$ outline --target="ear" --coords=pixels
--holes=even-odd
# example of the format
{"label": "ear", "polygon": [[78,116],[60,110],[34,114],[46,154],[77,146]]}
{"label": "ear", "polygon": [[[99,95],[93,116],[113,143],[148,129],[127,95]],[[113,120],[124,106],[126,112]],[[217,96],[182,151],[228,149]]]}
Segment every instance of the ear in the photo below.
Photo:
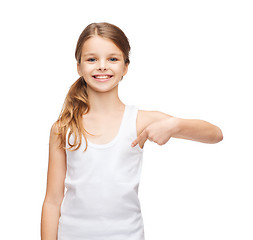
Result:
{"label": "ear", "polygon": [[77,61],[77,71],[80,77],[82,76],[82,73],[80,67],[80,65]]}
{"label": "ear", "polygon": [[124,76],[127,74],[128,70],[128,63],[124,65],[123,77]]}

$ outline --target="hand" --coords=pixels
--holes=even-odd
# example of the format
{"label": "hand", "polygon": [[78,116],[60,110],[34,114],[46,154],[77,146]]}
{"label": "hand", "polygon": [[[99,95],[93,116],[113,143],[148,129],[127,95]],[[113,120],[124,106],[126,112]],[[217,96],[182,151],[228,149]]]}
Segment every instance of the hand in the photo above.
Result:
{"label": "hand", "polygon": [[148,139],[149,141],[157,143],[158,145],[162,145],[168,142],[168,141],[177,130],[177,124],[176,126],[177,121],[175,117],[170,117],[165,119],[164,119],[154,122],[147,126],[137,138],[133,141],[131,145],[132,147],[136,146],[139,142],[144,142]]}

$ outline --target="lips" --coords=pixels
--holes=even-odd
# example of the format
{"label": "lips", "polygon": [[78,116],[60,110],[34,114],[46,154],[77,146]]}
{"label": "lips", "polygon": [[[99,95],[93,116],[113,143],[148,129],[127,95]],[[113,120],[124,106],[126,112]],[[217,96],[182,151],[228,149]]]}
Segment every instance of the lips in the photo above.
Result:
{"label": "lips", "polygon": [[105,74],[101,75],[103,74],[98,74],[100,75],[93,75],[93,77],[96,81],[101,82],[105,82],[110,81],[113,77],[113,75]]}

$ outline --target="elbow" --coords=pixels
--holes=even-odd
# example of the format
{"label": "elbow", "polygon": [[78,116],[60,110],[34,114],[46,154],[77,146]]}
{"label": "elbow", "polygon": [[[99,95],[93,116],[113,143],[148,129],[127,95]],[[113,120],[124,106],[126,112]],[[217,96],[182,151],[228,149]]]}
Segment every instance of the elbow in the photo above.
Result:
{"label": "elbow", "polygon": [[214,140],[215,141],[212,143],[217,143],[223,140],[223,135],[221,129],[218,127],[216,127],[215,135]]}

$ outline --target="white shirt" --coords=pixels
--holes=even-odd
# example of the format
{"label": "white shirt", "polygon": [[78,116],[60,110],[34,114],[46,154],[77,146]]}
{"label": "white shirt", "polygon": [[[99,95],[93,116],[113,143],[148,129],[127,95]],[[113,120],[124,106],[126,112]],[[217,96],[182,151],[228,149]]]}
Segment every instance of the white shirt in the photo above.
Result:
{"label": "white shirt", "polygon": [[[84,153],[85,144],[85,140],[82,135],[82,144],[80,148],[73,152],[66,150],[67,160],[67,169],[65,181],[66,192],[61,207],[61,214],[58,227],[58,240],[145,240],[144,233],[144,227],[138,194],[138,190],[144,149],[140,148],[139,144],[131,148],[131,144],[137,137],[136,120],[138,111],[138,107],[134,105],[126,105],[118,134],[112,141],[106,144],[94,144],[88,140],[88,148]],[[73,137],[71,134],[70,143],[73,143]],[[69,147],[69,145],[66,137],[66,147]]]}

